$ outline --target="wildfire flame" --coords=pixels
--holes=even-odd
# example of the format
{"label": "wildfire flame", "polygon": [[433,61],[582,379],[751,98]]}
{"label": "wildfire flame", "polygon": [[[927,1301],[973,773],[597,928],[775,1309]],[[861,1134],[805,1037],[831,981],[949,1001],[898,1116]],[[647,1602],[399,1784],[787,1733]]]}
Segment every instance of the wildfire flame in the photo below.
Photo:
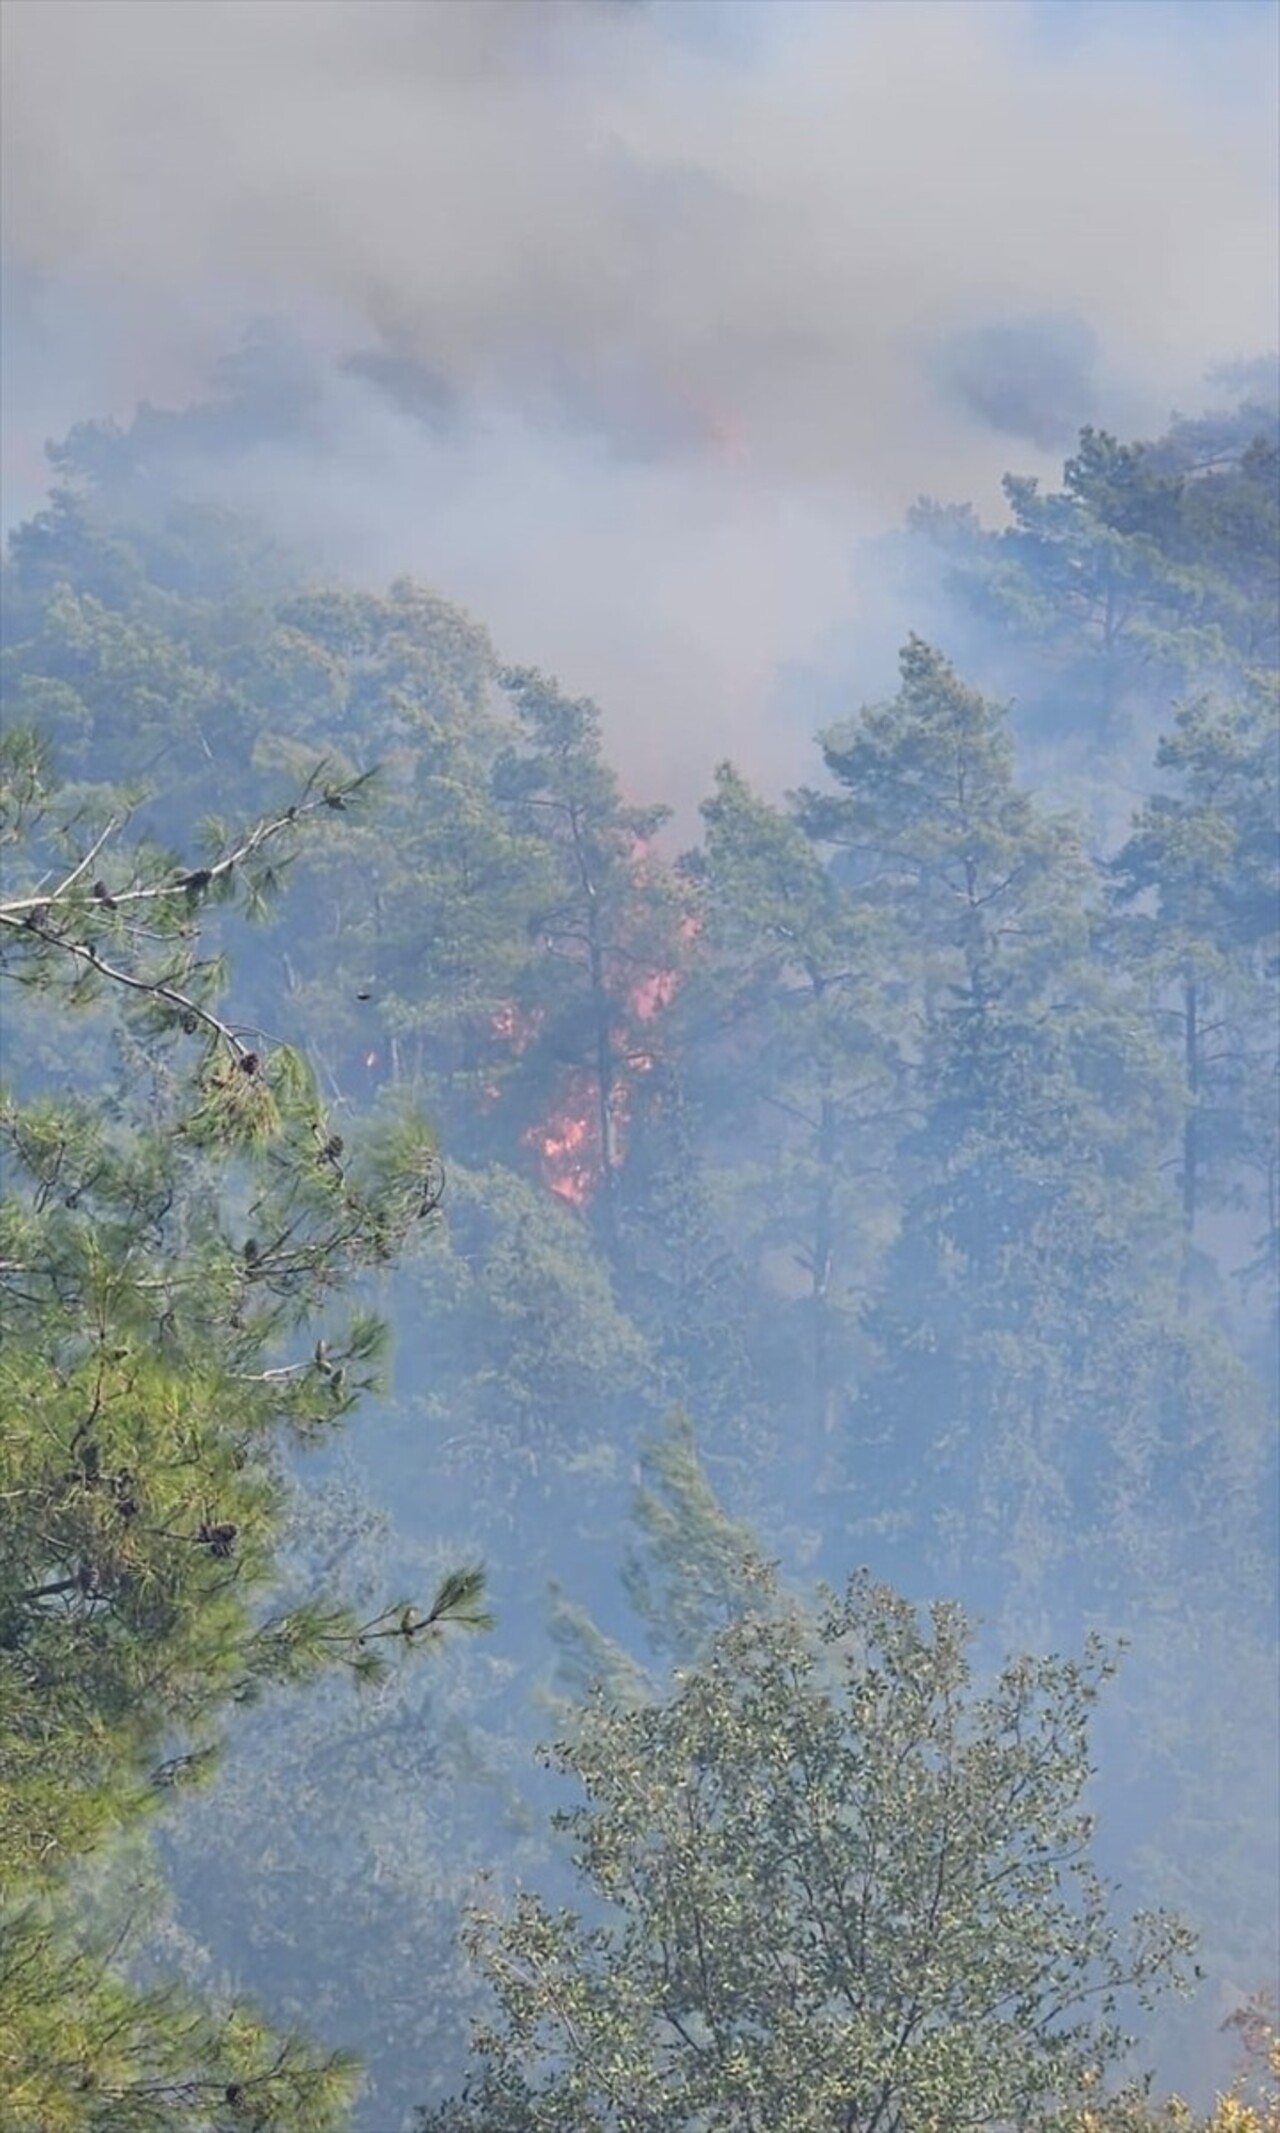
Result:
{"label": "wildfire flame", "polygon": [[537,1033],[540,1016],[522,1011],[512,1002],[501,1006],[491,1018],[490,1027],[492,1034],[519,1056],[529,1047]]}
{"label": "wildfire flame", "polygon": [[638,1021],[645,1022],[651,1020],[667,1008],[675,997],[680,983],[680,974],[673,970],[660,970],[640,980],[633,986],[629,999],[630,1011]]}
{"label": "wildfire flame", "polygon": [[584,1076],[574,1078],[585,1084],[576,1089],[563,1110],[536,1127],[529,1129],[522,1138],[536,1151],[543,1180],[551,1191],[575,1208],[586,1208],[599,1184],[602,1168],[598,1126],[591,1107],[592,1092]]}
{"label": "wildfire flame", "polygon": [[[549,1118],[525,1133],[524,1140],[537,1153],[544,1182],[556,1195],[577,1208],[587,1207],[599,1186],[603,1172],[598,1091],[593,1077],[580,1068],[569,1076],[559,1104]],[[611,1092],[608,1127],[613,1163],[621,1161],[632,1107],[632,1079],[655,1068],[655,1052],[629,1047],[624,1030],[614,1030],[613,1041],[614,1058],[626,1072],[620,1072]],[[637,1022],[650,1022],[673,998],[680,979],[675,972],[661,971],[639,981],[632,989],[628,1003]]]}
{"label": "wildfire flame", "polygon": [[[578,1066],[565,1075],[556,1104],[544,1120],[523,1132],[522,1141],[535,1153],[544,1185],[569,1205],[585,1210],[599,1188],[605,1167],[598,1086],[592,1072]],[[606,1129],[612,1164],[621,1161],[632,1111],[635,1078],[656,1068],[657,1052],[632,1044],[626,1025],[652,1024],[673,1002],[684,978],[678,969],[660,967],[632,981],[626,996],[624,1023],[612,1032],[612,1048],[617,1074],[611,1093]],[[511,1005],[500,1008],[490,1022],[492,1033],[519,1056],[538,1034],[540,1017]],[[698,930],[697,918],[687,914],[678,928],[682,941],[694,938]]]}

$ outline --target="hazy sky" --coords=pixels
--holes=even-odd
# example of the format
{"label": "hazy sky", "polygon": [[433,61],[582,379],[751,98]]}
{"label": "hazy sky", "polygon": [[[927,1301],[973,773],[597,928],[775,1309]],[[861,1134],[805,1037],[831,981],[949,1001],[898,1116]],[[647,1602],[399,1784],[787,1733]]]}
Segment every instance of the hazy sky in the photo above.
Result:
{"label": "hazy sky", "polygon": [[[1080,419],[1137,431],[1200,401],[1206,368],[1276,340],[1277,10],[1248,0],[498,0],[5,0],[2,219],[7,296],[6,517],[31,508],[44,436],[91,412],[126,416],[137,398],[181,405],[254,316],[285,318],[314,351],[326,384],[305,445],[282,445],[219,477],[298,532],[325,526],[331,559],[366,574],[414,568],[478,610],[512,657],[538,659],[608,702],[623,755],[654,776],[741,745],[768,768],[768,704],[781,662],[811,657],[870,600],[853,549],[924,490],[994,504],[1005,468],[1052,470]],[[390,353],[442,414],[424,425],[343,358]]]}

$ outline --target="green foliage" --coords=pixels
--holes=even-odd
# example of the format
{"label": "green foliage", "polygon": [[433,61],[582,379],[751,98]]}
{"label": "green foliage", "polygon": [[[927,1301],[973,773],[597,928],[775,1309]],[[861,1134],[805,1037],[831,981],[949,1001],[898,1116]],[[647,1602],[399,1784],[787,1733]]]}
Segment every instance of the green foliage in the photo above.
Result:
{"label": "green foliage", "polygon": [[348,2054],[319,2055],[300,2039],[272,2032],[244,2006],[220,2012],[175,1988],[141,1991],[121,1976],[119,1933],[106,1944],[90,1944],[71,1922],[34,1908],[4,1914],[0,1948],[0,2122],[14,2133],[192,2133],[192,2129],[223,2125],[250,2133],[339,2133],[358,2084],[358,2071]]}
{"label": "green foliage", "polygon": [[[402,2123],[423,2095],[445,2095],[463,2071],[468,2016],[477,2010],[477,1992],[455,1947],[462,1906],[492,1855],[495,1800],[515,1816],[514,1783],[519,1764],[511,1667],[487,1641],[447,1648],[431,1667],[389,1666],[356,1697],[329,1670],[297,1692],[237,1714],[212,1784],[177,1784],[155,1837],[168,1885],[163,1912],[151,1931],[152,1967],[178,1973],[192,1993],[246,1996],[270,2007],[276,2023],[337,2045],[357,2044],[366,2068],[353,2124],[380,2130]],[[290,1490],[278,1548],[282,1599],[295,1608],[320,1588],[362,1622],[375,1614],[389,1587],[447,1596],[448,1564],[441,1546],[415,1546],[360,1487],[348,1450],[337,1478]],[[395,1617],[389,1639],[370,1650],[398,1652]]]}
{"label": "green foliage", "polygon": [[[777,1368],[793,1402],[797,1380],[806,1385],[805,1467],[814,1479],[822,1478],[853,1367],[858,1293],[887,1233],[882,1181],[890,1147],[889,1122],[904,1098],[899,1036],[883,982],[886,936],[878,917],[837,878],[801,821],[763,802],[727,764],[717,772],[715,796],[704,804],[705,849],[688,864],[698,890],[698,969],[682,1012],[702,1074],[694,1087],[728,1083],[732,1096],[705,1131],[731,1180],[727,1227],[770,1264],[796,1269],[795,1291],[776,1300]],[[743,1143],[762,1152],[753,1163],[730,1153]]]}
{"label": "green foliage", "polygon": [[[481,628],[426,588],[301,586],[253,527],[167,502],[153,473],[181,423],[212,444],[275,418],[297,379],[259,346],[206,409],[80,429],[54,458],[66,486],[8,545],[0,817],[8,826],[0,936],[7,999],[0,1373],[0,1663],[8,1696],[0,1852],[41,1886],[32,1929],[123,1995],[182,1973],[205,2050],[242,1992],[374,2059],[361,2125],[441,2090],[474,1990],[449,1955],[467,1874],[529,1846],[526,1679],[549,1693],[542,1602],[552,1575],[561,1682],[603,1678],[619,1710],[661,1712],[654,1651],[700,1675],[719,1634],[771,1613],[748,1517],[774,1553],[843,1574],[852,1543],[910,1591],[959,1589],[1007,1639],[1061,1649],[1101,1620],[1135,1647],[1101,1733],[1105,1816],[1144,1887],[1206,1919],[1214,1980],[1264,1974],[1271,1953],[1266,1509],[1272,1487],[1260,1369],[1274,1369],[1256,1283],[1274,1265],[1275,423],[1265,406],[1174,426],[1146,448],[1086,431],[1057,488],[1011,480],[1009,525],[989,534],[964,507],[917,514],[954,597],[969,679],[913,637],[897,693],[826,734],[822,790],[768,801],[729,765],[716,774],[697,851],[668,863],[659,809],[633,806],[612,772],[596,707],[497,657]],[[119,1827],[156,1829],[176,1897],[144,1960],[89,1957],[79,1861]],[[420,1671],[387,1663],[484,1611],[430,1539],[445,1529],[461,1557],[501,1548],[507,1660]],[[378,1384],[386,1312],[399,1326],[393,1399],[361,1428],[359,1489],[301,1503],[291,1468]],[[139,2004],[140,2080],[198,2077]],[[620,1556],[638,1636],[568,1597],[613,1579]],[[720,1507],[681,1424],[650,1438],[673,1406],[695,1413]],[[640,1481],[639,1544],[619,1543],[622,1497]],[[1101,859],[1059,806],[1065,786],[1108,851]],[[500,1801],[503,1836],[486,1833],[468,1779]],[[1146,795],[1127,834],[1119,792]]]}
{"label": "green foliage", "polygon": [[1135,1495],[1123,1472],[1171,1427],[1157,1381],[1171,1303],[1163,1203],[1153,1181],[1179,1109],[1155,1042],[1142,1028],[1127,973],[1107,974],[1093,952],[1101,908],[1074,829],[1018,789],[1004,710],[962,683],[938,652],[914,639],[904,651],[899,695],[825,737],[824,750],[839,790],[804,797],[811,830],[838,847],[855,902],[884,915],[908,1076],[896,1168],[905,1181],[899,1233],[882,1265],[867,1323],[877,1347],[852,1417],[863,1451],[862,1492],[873,1486],[890,1523],[936,1551],[950,1577],[980,1531],[1024,1580],[1044,1580],[1064,1549],[1078,1557],[1087,1535],[1112,1552],[1137,1545],[1125,1517]]}
{"label": "green foliage", "polygon": [[973,1683],[963,1618],[946,1606],[921,1617],[909,1603],[862,1577],[806,1614],[768,1591],[721,1631],[660,1704],[619,1706],[597,1695],[550,1761],[582,1788],[586,1801],[559,1816],[600,1923],[523,1898],[508,1916],[476,1918],[471,1939],[495,1994],[496,2014],[477,2031],[477,2068],[462,2100],[422,2119],[441,2133],[701,2126],[787,2133],[1042,2123],[1050,2109],[1082,2094],[1121,2053],[1120,1997],[1150,1998],[1176,1977],[1187,1937],[1173,1920],[1149,1916],[1120,1929],[1088,1857],[1092,1823],[1084,1809],[1090,1713],[1110,1663],[1096,1647],[1080,1662],[1013,1660],[985,1692]]}
{"label": "green foliage", "polygon": [[488,1519],[503,1524],[547,1499],[576,1459],[599,1449],[607,1470],[616,1469],[645,1376],[646,1347],[612,1297],[607,1274],[580,1219],[552,1195],[503,1168],[472,1172],[451,1165],[441,1220],[404,1276],[404,1307],[430,1324],[432,1358],[448,1397],[415,1387],[412,1403],[418,1417],[429,1416],[438,1466],[461,1475],[467,1492],[476,1492]]}
{"label": "green foliage", "polygon": [[[519,739],[496,761],[493,784],[517,834],[534,839],[544,859],[545,891],[527,921],[542,950],[517,1007],[538,1028],[537,1052],[562,1070],[547,1094],[569,1098],[573,1128],[583,1127],[584,1174],[592,1183],[604,1247],[617,1266],[621,1248],[619,1201],[632,1077],[652,1064],[652,1036],[645,1025],[674,985],[680,958],[679,906],[671,883],[651,860],[647,848],[669,813],[664,806],[638,807],[626,805],[601,747],[599,713],[590,702],[565,698],[554,684],[532,670],[509,670],[502,681],[514,704]],[[582,1197],[576,1173],[569,1174],[567,1197]]]}
{"label": "green foliage", "polygon": [[1007,477],[1004,486],[1013,521],[1002,533],[983,537],[974,525],[924,518],[920,529],[945,536],[956,587],[987,621],[1036,654],[1040,717],[1067,710],[1097,737],[1111,734],[1138,692],[1177,692],[1212,675],[1276,661],[1278,648],[1274,569],[1280,530],[1275,472],[1278,437],[1275,407],[1244,406],[1236,416],[1201,425],[1182,423],[1154,446],[1130,445],[1094,428],[1083,430],[1058,492],[1044,492],[1035,478]]}
{"label": "green foliage", "polygon": [[727,1515],[707,1480],[688,1417],[676,1413],[643,1452],[634,1512],[639,1537],[624,1565],[624,1585],[637,1619],[645,1625],[654,1649],[679,1659],[699,1656],[715,1631],[739,1614],[771,1581],[750,1528]]}
{"label": "green foliage", "polygon": [[[683,1661],[702,1657],[716,1632],[773,1591],[773,1573],[748,1526],[728,1515],[707,1480],[689,1417],[676,1411],[642,1448],[633,1503],[635,1538],[623,1558],[622,1581],[648,1655]],[[628,1705],[650,1705],[660,1693],[652,1672],[618,1642],[604,1634],[586,1609],[575,1605],[557,1583],[552,1588],[551,1634],[558,1653],[560,1682],[580,1700],[603,1686],[611,1700]]]}
{"label": "green foliage", "polygon": [[1254,674],[1233,701],[1202,697],[1181,706],[1159,747],[1156,764],[1174,786],[1155,795],[1135,817],[1132,834],[1113,862],[1116,899],[1129,913],[1124,942],[1150,986],[1153,1015],[1184,1073],[1187,1106],[1181,1153],[1182,1210],[1189,1248],[1204,1207],[1228,1205],[1244,1185],[1264,1233],[1258,1270],[1274,1274],[1277,1249],[1274,1102],[1277,1062],[1273,985],[1280,963],[1280,765],[1276,750],[1277,676]]}
{"label": "green foliage", "polygon": [[129,1073],[111,1098],[67,1078],[66,1092],[0,1098],[6,1193],[0,1208],[0,1407],[0,1850],[5,1904],[0,2066],[14,2133],[202,2127],[216,2105],[247,2126],[316,2133],[338,2124],[354,2086],[349,2065],[277,2036],[242,2007],[141,1989],[105,1947],[76,1932],[68,1899],[78,1862],[150,1814],[182,1778],[207,1764],[229,1709],[275,1684],[300,1684],[339,1664],[364,1681],[382,1672],[381,1651],[428,1646],[447,1628],[487,1627],[478,1570],[448,1570],[427,1607],[381,1603],[365,1618],[324,1593],[281,1594],[277,1562],[287,1441],[327,1432],[371,1382],[382,1329],[359,1307],[342,1324],[339,1296],[365,1269],[385,1264],[436,1204],[440,1181],[430,1138],[409,1116],[389,1117],[350,1146],[334,1132],[300,1056],[226,1017],[204,929],[214,906],[252,900],[309,819],[345,812],[364,781],[317,776],[293,804],[236,837],[213,837],[203,863],[182,862],[48,789],[43,753],[19,730],[7,741],[0,969],[25,993],[108,1033]]}

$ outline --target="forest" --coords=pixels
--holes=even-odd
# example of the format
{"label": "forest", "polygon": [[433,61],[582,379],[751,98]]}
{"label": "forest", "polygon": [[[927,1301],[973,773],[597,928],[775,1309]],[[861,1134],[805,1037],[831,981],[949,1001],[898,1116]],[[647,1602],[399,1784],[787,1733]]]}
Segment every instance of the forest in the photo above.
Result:
{"label": "forest", "polygon": [[1280,422],[1264,365],[1243,397],[1138,442],[1083,428],[1055,486],[1011,472],[1002,522],[924,499],[891,542],[920,591],[891,692],[821,708],[797,789],[768,788],[725,760],[686,828],[686,794],[624,790],[598,708],[423,583],[328,580],[247,517],[182,493],[183,449],[253,424],[251,385],[179,415],[80,425],[54,448],[51,499],[12,533],[4,553],[0,1448],[0,2126],[11,2133],[1124,2133],[1276,2127],[1276,1469]]}

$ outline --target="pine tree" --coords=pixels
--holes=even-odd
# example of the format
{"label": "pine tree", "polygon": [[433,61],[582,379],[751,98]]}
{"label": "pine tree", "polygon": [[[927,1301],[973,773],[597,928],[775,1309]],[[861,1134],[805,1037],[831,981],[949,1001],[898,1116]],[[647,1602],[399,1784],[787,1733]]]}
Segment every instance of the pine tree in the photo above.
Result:
{"label": "pine tree", "polygon": [[1114,978],[1093,953],[1101,899],[1070,823],[1047,815],[1017,786],[1005,712],[963,683],[932,648],[912,639],[904,655],[899,696],[825,738],[824,751],[839,791],[806,798],[809,825],[838,846],[858,896],[890,918],[892,982],[907,991],[905,1040],[914,1047],[914,1107],[898,1146],[904,1216],[871,1316],[883,1361],[867,1377],[857,1407],[866,1483],[884,1491],[900,1515],[912,1502],[953,1565],[976,1544],[1009,1552],[1037,1582],[1049,1574],[1056,1550],[1109,1534],[1150,1454],[1170,1268],[1157,1166],[1178,1105],[1123,973]]}
{"label": "pine tree", "polygon": [[546,891],[528,925],[543,952],[527,993],[514,1004],[538,1032],[530,1066],[540,1059],[551,1069],[548,1092],[554,1098],[556,1074],[570,1103],[565,1123],[585,1136],[587,1190],[579,1196],[594,1199],[605,1248],[616,1267],[621,1257],[621,1183],[632,1078],[652,1057],[653,1021],[674,982],[680,958],[679,907],[661,873],[649,860],[649,846],[669,810],[625,804],[601,749],[599,712],[587,700],[570,700],[540,674],[520,669],[504,674],[520,737],[494,767],[494,790],[518,836],[538,839],[546,859]]}
{"label": "pine tree", "polygon": [[1181,1140],[1180,1189],[1189,1273],[1201,1213],[1229,1203],[1233,1188],[1247,1179],[1253,1208],[1265,1228],[1258,1267],[1274,1276],[1280,1229],[1280,1172],[1273,1110],[1278,1066],[1272,991],[1280,966],[1280,766],[1276,678],[1257,675],[1235,699],[1200,698],[1183,705],[1158,749],[1157,766],[1173,783],[1143,806],[1113,867],[1116,900],[1129,914],[1123,941],[1150,988],[1154,1018],[1165,1039],[1174,1038],[1184,1079],[1186,1104]]}
{"label": "pine tree", "polygon": [[[308,2129],[335,2124],[351,2082],[341,2063],[269,2035],[248,2016],[139,1993],[67,1924],[67,1901],[79,1862],[145,1817],[173,1784],[208,1761],[229,1706],[336,1665],[370,1680],[388,1652],[427,1647],[448,1624],[481,1624],[479,1572],[451,1572],[427,1606],[398,1602],[361,1616],[318,1593],[279,1606],[272,1597],[286,1444],[326,1436],[369,1381],[382,1333],[360,1308],[341,1313],[340,1290],[365,1268],[383,1265],[437,1204],[440,1172],[430,1138],[412,1117],[388,1117],[350,1146],[331,1127],[301,1057],[228,1017],[210,937],[221,905],[250,908],[269,895],[283,855],[304,830],[353,804],[363,780],[317,780],[278,813],[181,861],[94,814],[93,794],[57,796],[39,743],[19,730],[4,738],[0,966],[14,988],[5,1037],[32,1036],[14,1055],[17,1083],[30,1082],[72,1017],[91,1034],[88,1078],[66,1059],[60,1081],[0,1098],[6,1196],[0,1206],[0,1401],[7,1419],[0,1450],[0,1821],[9,1977],[2,2069],[16,2133],[204,2126],[215,2095],[249,2124]],[[114,1048],[117,1076],[105,1095],[91,1078]]]}
{"label": "pine tree", "polygon": [[[699,973],[684,1012],[691,1075],[704,1099],[705,1131],[733,1205],[730,1234],[747,1240],[758,1259],[769,1320],[783,1320],[775,1390],[790,1415],[797,1413],[797,1374],[805,1387],[803,1460],[792,1428],[785,1451],[803,1494],[820,1481],[849,1392],[859,1294],[887,1230],[885,1167],[904,1078],[883,977],[885,930],[882,916],[841,882],[799,822],[755,794],[728,764],[717,773],[715,794],[704,806],[705,848],[696,858]],[[743,1146],[766,1153],[743,1163]]]}

